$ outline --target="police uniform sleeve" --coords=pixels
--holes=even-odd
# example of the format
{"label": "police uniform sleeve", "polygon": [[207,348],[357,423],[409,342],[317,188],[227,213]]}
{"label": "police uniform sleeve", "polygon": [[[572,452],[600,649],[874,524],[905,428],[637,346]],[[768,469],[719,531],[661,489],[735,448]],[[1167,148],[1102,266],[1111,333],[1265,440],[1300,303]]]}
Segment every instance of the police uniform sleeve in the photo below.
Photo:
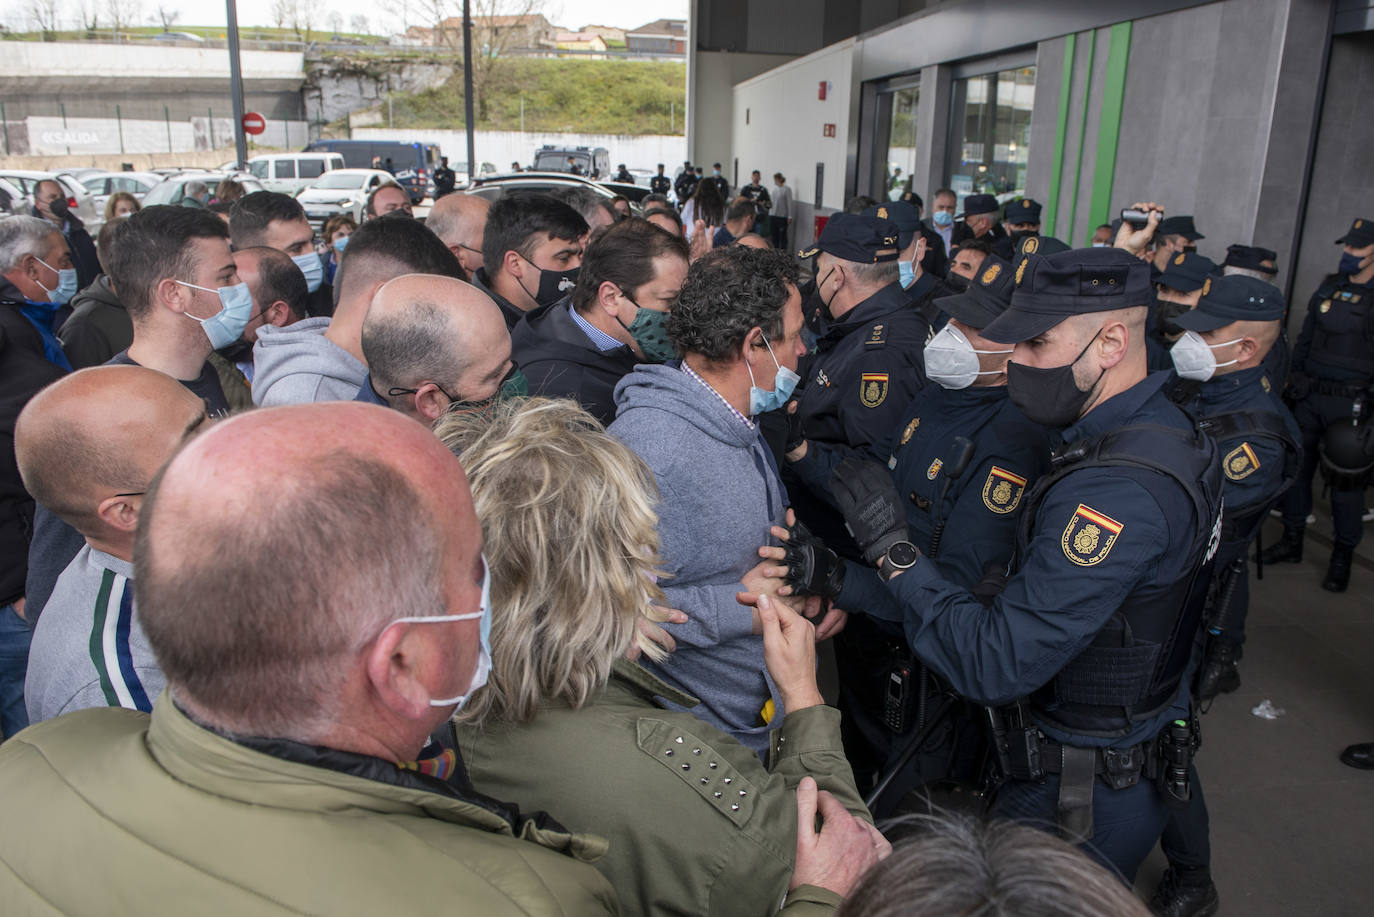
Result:
{"label": "police uniform sleeve", "polygon": [[864,457],[859,452],[841,444],[823,443],[812,440],[807,442],[807,451],[805,457],[787,465],[814,496],[833,509],[839,511],[830,492],[829,485],[834,469],[845,459],[851,457]]}
{"label": "police uniform sleeve", "polygon": [[1005,568],[1013,556],[1022,499],[1028,486],[1031,465],[1024,459],[991,456],[966,473],[966,483],[953,507],[949,509],[940,549],[935,562],[944,577],[967,588],[971,588],[982,579],[989,565]]}
{"label": "police uniform sleeve", "polygon": [[847,443],[853,447],[868,450],[898,427],[899,422],[911,401],[924,385],[925,380],[919,359],[925,340],[889,340],[886,346],[864,355],[860,368],[849,370],[853,377],[843,382],[852,392],[845,398],[842,417]]}
{"label": "police uniform sleeve", "polygon": [[1262,507],[1274,498],[1281,483],[1285,457],[1283,448],[1271,439],[1258,437],[1249,439],[1232,439],[1219,446],[1224,477],[1225,513],[1244,514]]}
{"label": "police uniform sleeve", "polygon": [[1072,474],[1056,485],[1042,502],[1024,559],[1000,596],[987,607],[957,585],[940,576],[937,566],[922,556],[912,568],[887,583],[904,607],[907,638],[917,656],[949,681],[955,691],[979,703],[997,705],[1022,697],[1044,685],[1085,647],[1137,586],[1154,576],[1170,545],[1168,525],[1158,503],[1141,484],[1112,475],[1110,469]]}

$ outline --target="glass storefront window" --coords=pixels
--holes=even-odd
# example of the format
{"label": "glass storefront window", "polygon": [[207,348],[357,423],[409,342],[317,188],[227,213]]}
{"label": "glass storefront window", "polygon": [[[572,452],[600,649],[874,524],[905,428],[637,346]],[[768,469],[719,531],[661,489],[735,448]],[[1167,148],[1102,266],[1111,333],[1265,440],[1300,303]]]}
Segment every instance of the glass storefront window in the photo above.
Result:
{"label": "glass storefront window", "polygon": [[896,200],[908,188],[915,165],[917,130],[917,114],[920,97],[920,86],[895,90],[891,95],[891,112],[887,154],[885,160],[884,189],[889,200]]}
{"label": "glass storefront window", "polygon": [[965,196],[976,193],[992,194],[1002,203],[1024,195],[1036,70],[1034,65],[955,80],[952,85],[950,141],[946,166],[948,185],[958,196],[960,210]]}

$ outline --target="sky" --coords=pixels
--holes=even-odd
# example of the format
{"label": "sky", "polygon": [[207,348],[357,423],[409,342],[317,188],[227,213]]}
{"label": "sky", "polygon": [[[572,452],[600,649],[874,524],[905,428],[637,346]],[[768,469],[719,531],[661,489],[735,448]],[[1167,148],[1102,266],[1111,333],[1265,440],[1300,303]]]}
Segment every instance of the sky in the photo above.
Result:
{"label": "sky", "polygon": [[[659,18],[686,18],[689,0],[548,0],[544,0],[540,11],[555,25],[574,29],[591,23],[627,28],[634,28]],[[339,12],[346,29],[353,16],[360,13],[368,16],[375,34],[384,34],[403,31],[399,15],[387,11],[389,7],[400,8],[403,1],[416,10],[430,4],[433,0],[326,0],[320,5],[328,13]],[[144,15],[151,20],[158,5],[178,9],[181,13],[178,25],[223,25],[225,21],[225,6],[213,0],[209,3],[192,0],[143,0]],[[237,0],[239,25],[272,25],[271,0]],[[461,0],[449,0],[449,6],[461,13]],[[422,24],[424,16],[417,13],[410,24]],[[524,6],[522,0],[513,0],[508,6]],[[320,28],[328,27],[323,21]]]}

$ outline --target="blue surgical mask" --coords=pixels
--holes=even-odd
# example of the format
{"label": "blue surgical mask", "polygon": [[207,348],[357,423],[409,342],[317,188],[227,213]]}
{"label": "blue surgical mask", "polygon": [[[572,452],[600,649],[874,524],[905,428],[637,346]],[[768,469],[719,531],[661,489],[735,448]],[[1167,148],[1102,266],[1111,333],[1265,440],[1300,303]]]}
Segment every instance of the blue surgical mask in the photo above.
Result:
{"label": "blue surgical mask", "polygon": [[305,277],[308,293],[314,293],[321,287],[324,277],[323,264],[318,254],[312,251],[305,254],[292,257],[292,261],[300,268]]}
{"label": "blue surgical mask", "polygon": [[943,228],[951,226],[953,222],[953,214],[947,211],[936,211],[933,215],[933,221],[936,226]]}
{"label": "blue surgical mask", "polygon": [[765,336],[764,342],[777,368],[774,383],[774,388],[770,391],[759,388],[754,382],[753,372],[745,362],[751,378],[750,399],[750,415],[754,416],[783,407],[791,396],[800,378],[795,372],[780,365]]}
{"label": "blue surgical mask", "polygon": [[491,626],[490,579],[490,569],[483,555],[484,576],[478,612],[456,615],[402,617],[394,620],[387,627],[400,623],[431,623],[468,620],[480,618],[480,647],[477,668],[465,693],[451,698],[429,700],[431,707],[445,707],[457,705],[455,713],[462,708],[474,692],[486,684],[491,670],[490,630]]}
{"label": "blue surgical mask", "polygon": [[181,281],[174,281],[183,286],[217,294],[221,303],[221,310],[207,320],[182,312],[186,317],[201,324],[202,328],[214,349],[219,350],[238,340],[252,317],[254,307],[248,284],[241,282],[235,285],[213,289]]}
{"label": "blue surgical mask", "polygon": [[911,261],[902,261],[898,263],[900,284],[903,289],[907,289],[915,282],[914,259]]}
{"label": "blue surgical mask", "polygon": [[350,237],[352,237],[348,235],[347,235],[334,239],[333,246],[334,250],[339,253],[343,253]]}
{"label": "blue surgical mask", "polygon": [[1361,269],[1361,257],[1357,255],[1347,252],[1343,252],[1341,256],[1337,272],[1342,274],[1351,275],[1358,274]]}
{"label": "blue surgical mask", "polygon": [[35,260],[57,273],[59,278],[57,286],[53,291],[39,285],[48,296],[48,301],[59,305],[69,302],[78,290],[78,278],[77,271],[73,268],[59,269],[53,267],[35,256]]}

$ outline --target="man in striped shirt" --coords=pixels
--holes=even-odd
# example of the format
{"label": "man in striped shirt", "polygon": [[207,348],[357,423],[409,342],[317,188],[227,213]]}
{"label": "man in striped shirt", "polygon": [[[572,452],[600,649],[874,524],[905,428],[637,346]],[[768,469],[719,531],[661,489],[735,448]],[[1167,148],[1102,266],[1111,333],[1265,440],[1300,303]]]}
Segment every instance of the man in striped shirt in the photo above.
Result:
{"label": "man in striped shirt", "polygon": [[16,424],[15,447],[20,471],[32,495],[85,538],[85,545],[60,576],[34,632],[25,687],[26,704],[32,724],[84,707],[114,706],[149,712],[165,681],[142,631],[133,602],[132,562],[134,535],[145,490],[158,470],[207,419],[205,402],[170,376],[141,366],[113,365],[84,369],[46,388],[29,403]]}

